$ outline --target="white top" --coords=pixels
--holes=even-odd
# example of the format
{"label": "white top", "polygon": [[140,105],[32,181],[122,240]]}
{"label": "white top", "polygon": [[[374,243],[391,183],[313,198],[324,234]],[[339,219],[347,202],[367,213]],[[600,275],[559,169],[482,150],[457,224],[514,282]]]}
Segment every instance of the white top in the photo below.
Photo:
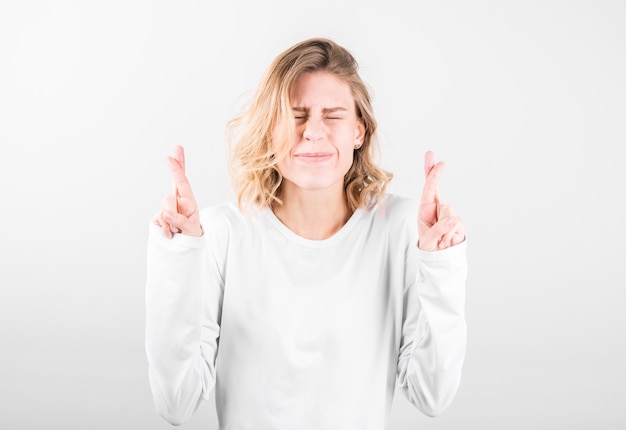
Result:
{"label": "white top", "polygon": [[164,238],[159,227],[151,226],[148,249],[146,345],[151,387],[158,412],[171,423],[179,424],[187,420],[215,386],[218,417],[221,430],[266,429],[384,429],[397,383],[409,401],[427,415],[436,415],[451,403],[459,385],[466,344],[464,305],[466,269],[466,242],[443,251],[423,252],[417,246],[417,201],[388,195],[378,207],[357,210],[339,232],[325,240],[308,240],[296,235],[279,221],[269,208],[242,214],[234,203],[218,205],[200,211],[204,236],[199,238],[177,234],[171,239]]}

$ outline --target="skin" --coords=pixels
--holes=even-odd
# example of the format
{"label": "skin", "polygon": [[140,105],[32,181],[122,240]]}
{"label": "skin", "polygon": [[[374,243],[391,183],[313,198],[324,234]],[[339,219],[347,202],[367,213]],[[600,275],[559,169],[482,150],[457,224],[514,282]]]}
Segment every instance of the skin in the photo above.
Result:
{"label": "skin", "polygon": [[171,195],[166,195],[162,202],[161,209],[153,218],[153,222],[162,228],[164,236],[171,239],[175,233],[180,233],[192,236],[202,236],[203,232],[200,224],[198,207],[190,185],[185,172],[185,167],[184,150],[182,146],[176,146],[173,157],[166,157],[166,161],[173,179],[173,191]]}
{"label": "skin", "polygon": [[441,161],[436,163],[433,151],[427,151],[424,160],[425,184],[422,192],[418,214],[418,233],[420,238],[418,246],[422,250],[431,251],[444,249],[459,244],[465,240],[464,225],[462,220],[457,216],[450,205],[440,203],[439,196],[439,179],[445,164]]}
{"label": "skin", "polygon": [[[349,86],[342,80],[327,72],[315,72],[301,75],[294,82],[291,93],[291,101],[295,124],[295,134],[286,157],[279,162],[277,166],[283,177],[281,188],[281,197],[283,204],[272,208],[276,216],[288,227],[297,234],[308,239],[319,240],[330,237],[340,229],[351,215],[346,199],[342,181],[353,163],[354,150],[363,143],[365,128],[356,115],[354,99]],[[280,123],[274,135],[280,133]]]}
{"label": "skin", "polygon": [[[295,82],[291,95],[296,131],[288,156],[277,165],[283,175],[282,194],[283,205],[273,208],[275,215],[289,228],[297,234],[308,239],[319,240],[330,237],[342,227],[351,215],[346,201],[343,180],[353,161],[353,151],[362,144],[365,131],[363,125],[356,116],[353,98],[348,85],[333,75],[326,72],[315,72],[300,76]],[[427,151],[424,160],[425,183],[417,216],[420,250],[431,251],[445,249],[463,242],[465,238],[463,222],[455,213],[451,206],[441,203],[439,199],[439,179],[444,167],[443,161],[435,162],[434,153]],[[173,192],[163,199],[161,210],[153,217],[153,222],[162,228],[164,236],[170,239],[176,232],[192,236],[202,236],[197,205],[185,173],[184,149],[180,146],[176,146],[173,157],[165,157],[173,179]]]}

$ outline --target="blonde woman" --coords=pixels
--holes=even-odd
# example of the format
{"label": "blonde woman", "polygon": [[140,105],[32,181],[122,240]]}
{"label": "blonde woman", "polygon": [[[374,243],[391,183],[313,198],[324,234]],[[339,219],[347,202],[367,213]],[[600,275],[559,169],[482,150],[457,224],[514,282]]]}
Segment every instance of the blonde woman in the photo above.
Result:
{"label": "blonde woman", "polygon": [[396,386],[421,412],[434,417],[451,403],[459,385],[466,341],[464,302],[466,267],[464,226],[451,207],[438,202],[438,179],[444,166],[428,151],[425,157],[425,186],[420,200],[402,198],[384,193],[392,175],[375,165],[376,126],[369,95],[357,71],[357,63],[347,50],[327,39],[310,39],[295,45],[278,56],[268,70],[247,110],[231,122],[232,174],[238,202],[215,205],[199,211],[185,173],[183,148],[167,159],[176,191],[165,198],[151,225],[148,250],[146,345],[151,386],[157,411],[172,424],[185,422],[214,388],[220,429],[384,429]]}

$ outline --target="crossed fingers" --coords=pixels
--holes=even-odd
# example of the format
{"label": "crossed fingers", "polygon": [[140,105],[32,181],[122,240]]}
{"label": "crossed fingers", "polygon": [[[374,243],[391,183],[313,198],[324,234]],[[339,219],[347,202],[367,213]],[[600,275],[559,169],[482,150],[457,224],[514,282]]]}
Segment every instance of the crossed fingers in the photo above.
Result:
{"label": "crossed fingers", "polygon": [[451,206],[440,203],[439,178],[445,165],[442,161],[435,163],[433,152],[429,151],[425,154],[424,170],[426,179],[420,202],[418,217],[419,243],[419,248],[428,251],[444,249],[461,243],[465,237],[463,221],[457,216]]}

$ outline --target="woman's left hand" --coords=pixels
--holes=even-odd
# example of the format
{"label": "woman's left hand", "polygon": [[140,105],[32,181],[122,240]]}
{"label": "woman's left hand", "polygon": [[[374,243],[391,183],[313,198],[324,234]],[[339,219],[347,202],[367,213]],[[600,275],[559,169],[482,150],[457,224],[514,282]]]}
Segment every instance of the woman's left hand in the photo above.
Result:
{"label": "woman's left hand", "polygon": [[432,251],[444,249],[459,244],[465,240],[465,234],[463,221],[456,215],[451,206],[441,203],[439,199],[439,188],[438,183],[439,177],[444,167],[444,162],[434,163],[434,152],[428,151],[425,155],[425,162],[424,166],[426,179],[422,195],[418,212],[418,230],[419,238],[418,247],[423,250],[428,251]]}

